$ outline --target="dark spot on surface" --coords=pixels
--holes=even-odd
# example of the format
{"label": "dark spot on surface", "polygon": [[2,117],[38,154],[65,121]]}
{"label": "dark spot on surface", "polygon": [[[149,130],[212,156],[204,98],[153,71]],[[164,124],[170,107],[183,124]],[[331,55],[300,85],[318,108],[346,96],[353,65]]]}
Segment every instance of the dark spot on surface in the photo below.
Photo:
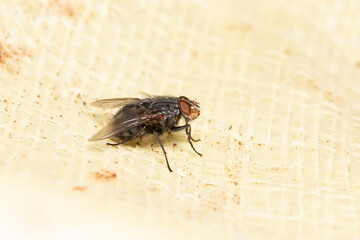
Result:
{"label": "dark spot on surface", "polygon": [[230,131],[232,128],[232,124],[229,128]]}
{"label": "dark spot on surface", "polygon": [[238,143],[241,147],[243,145],[241,141],[238,141]]}
{"label": "dark spot on surface", "polygon": [[262,144],[258,143],[258,146],[262,146]]}
{"label": "dark spot on surface", "polygon": [[217,144],[220,144],[220,142],[217,142]]}
{"label": "dark spot on surface", "polygon": [[60,117],[63,117],[63,115],[60,115]]}
{"label": "dark spot on surface", "polygon": [[173,147],[177,146],[177,144],[175,143],[173,143]]}

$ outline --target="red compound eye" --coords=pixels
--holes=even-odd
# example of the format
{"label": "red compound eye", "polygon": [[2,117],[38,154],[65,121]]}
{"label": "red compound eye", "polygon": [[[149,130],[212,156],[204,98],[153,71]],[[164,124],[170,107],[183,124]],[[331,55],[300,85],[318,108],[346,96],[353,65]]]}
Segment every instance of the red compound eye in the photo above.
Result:
{"label": "red compound eye", "polygon": [[178,102],[180,110],[181,110],[181,112],[187,116],[189,116],[191,113],[191,104],[185,100],[181,99]]}

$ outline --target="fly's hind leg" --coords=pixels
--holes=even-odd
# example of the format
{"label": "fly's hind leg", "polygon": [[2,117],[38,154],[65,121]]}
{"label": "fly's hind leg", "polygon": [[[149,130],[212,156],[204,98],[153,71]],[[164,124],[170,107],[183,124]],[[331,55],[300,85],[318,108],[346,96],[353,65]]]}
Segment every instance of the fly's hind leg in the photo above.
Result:
{"label": "fly's hind leg", "polygon": [[133,134],[135,135],[129,137],[129,138],[122,141],[118,143],[107,143],[107,145],[113,146],[117,146],[130,141],[134,139],[139,136],[140,132],[144,129],[144,127],[140,129],[139,130],[136,134]]}
{"label": "fly's hind leg", "polygon": [[170,166],[167,158],[167,154],[159,137],[158,133],[154,132],[153,133],[155,136],[160,146],[161,147],[164,154],[168,169],[170,172],[174,172],[173,171]]}
{"label": "fly's hind leg", "polygon": [[106,145],[115,146],[117,146],[132,140],[135,138],[133,137],[131,137],[127,139],[122,141],[123,142],[115,143],[106,143]]}

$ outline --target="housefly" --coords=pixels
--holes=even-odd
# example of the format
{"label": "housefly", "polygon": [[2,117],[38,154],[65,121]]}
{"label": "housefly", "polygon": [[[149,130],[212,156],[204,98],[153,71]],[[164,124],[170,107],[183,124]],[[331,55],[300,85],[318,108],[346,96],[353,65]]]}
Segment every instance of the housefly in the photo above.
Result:
{"label": "housefly", "polygon": [[[116,108],[120,108],[108,124],[88,140],[95,141],[106,139],[119,139],[120,141],[116,143],[107,143],[107,145],[116,146],[132,140],[138,137],[148,134],[153,134],[161,147],[164,154],[168,169],[171,173],[172,171],[167,158],[167,155],[159,136],[166,131],[180,131],[185,129],[188,141],[193,149],[198,155],[203,156],[194,147],[192,141],[197,142],[201,139],[193,139],[191,135],[191,126],[189,122],[197,118],[200,114],[200,110],[199,103],[191,100],[184,96],[178,97],[159,96],[153,97],[144,98],[124,98],[104,99],[93,102],[92,106],[105,109]],[[179,121],[183,116],[185,120],[185,124],[180,126]]]}

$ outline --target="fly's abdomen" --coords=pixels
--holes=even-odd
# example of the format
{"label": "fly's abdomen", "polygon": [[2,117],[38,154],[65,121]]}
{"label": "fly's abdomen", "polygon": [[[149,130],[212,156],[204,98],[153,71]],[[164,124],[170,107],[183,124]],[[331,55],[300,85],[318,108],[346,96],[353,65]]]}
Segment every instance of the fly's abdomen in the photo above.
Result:
{"label": "fly's abdomen", "polygon": [[116,136],[121,139],[125,139],[130,138],[136,136],[141,136],[145,134],[146,132],[144,131],[144,127],[142,126],[139,126],[132,128],[129,130],[123,132]]}

